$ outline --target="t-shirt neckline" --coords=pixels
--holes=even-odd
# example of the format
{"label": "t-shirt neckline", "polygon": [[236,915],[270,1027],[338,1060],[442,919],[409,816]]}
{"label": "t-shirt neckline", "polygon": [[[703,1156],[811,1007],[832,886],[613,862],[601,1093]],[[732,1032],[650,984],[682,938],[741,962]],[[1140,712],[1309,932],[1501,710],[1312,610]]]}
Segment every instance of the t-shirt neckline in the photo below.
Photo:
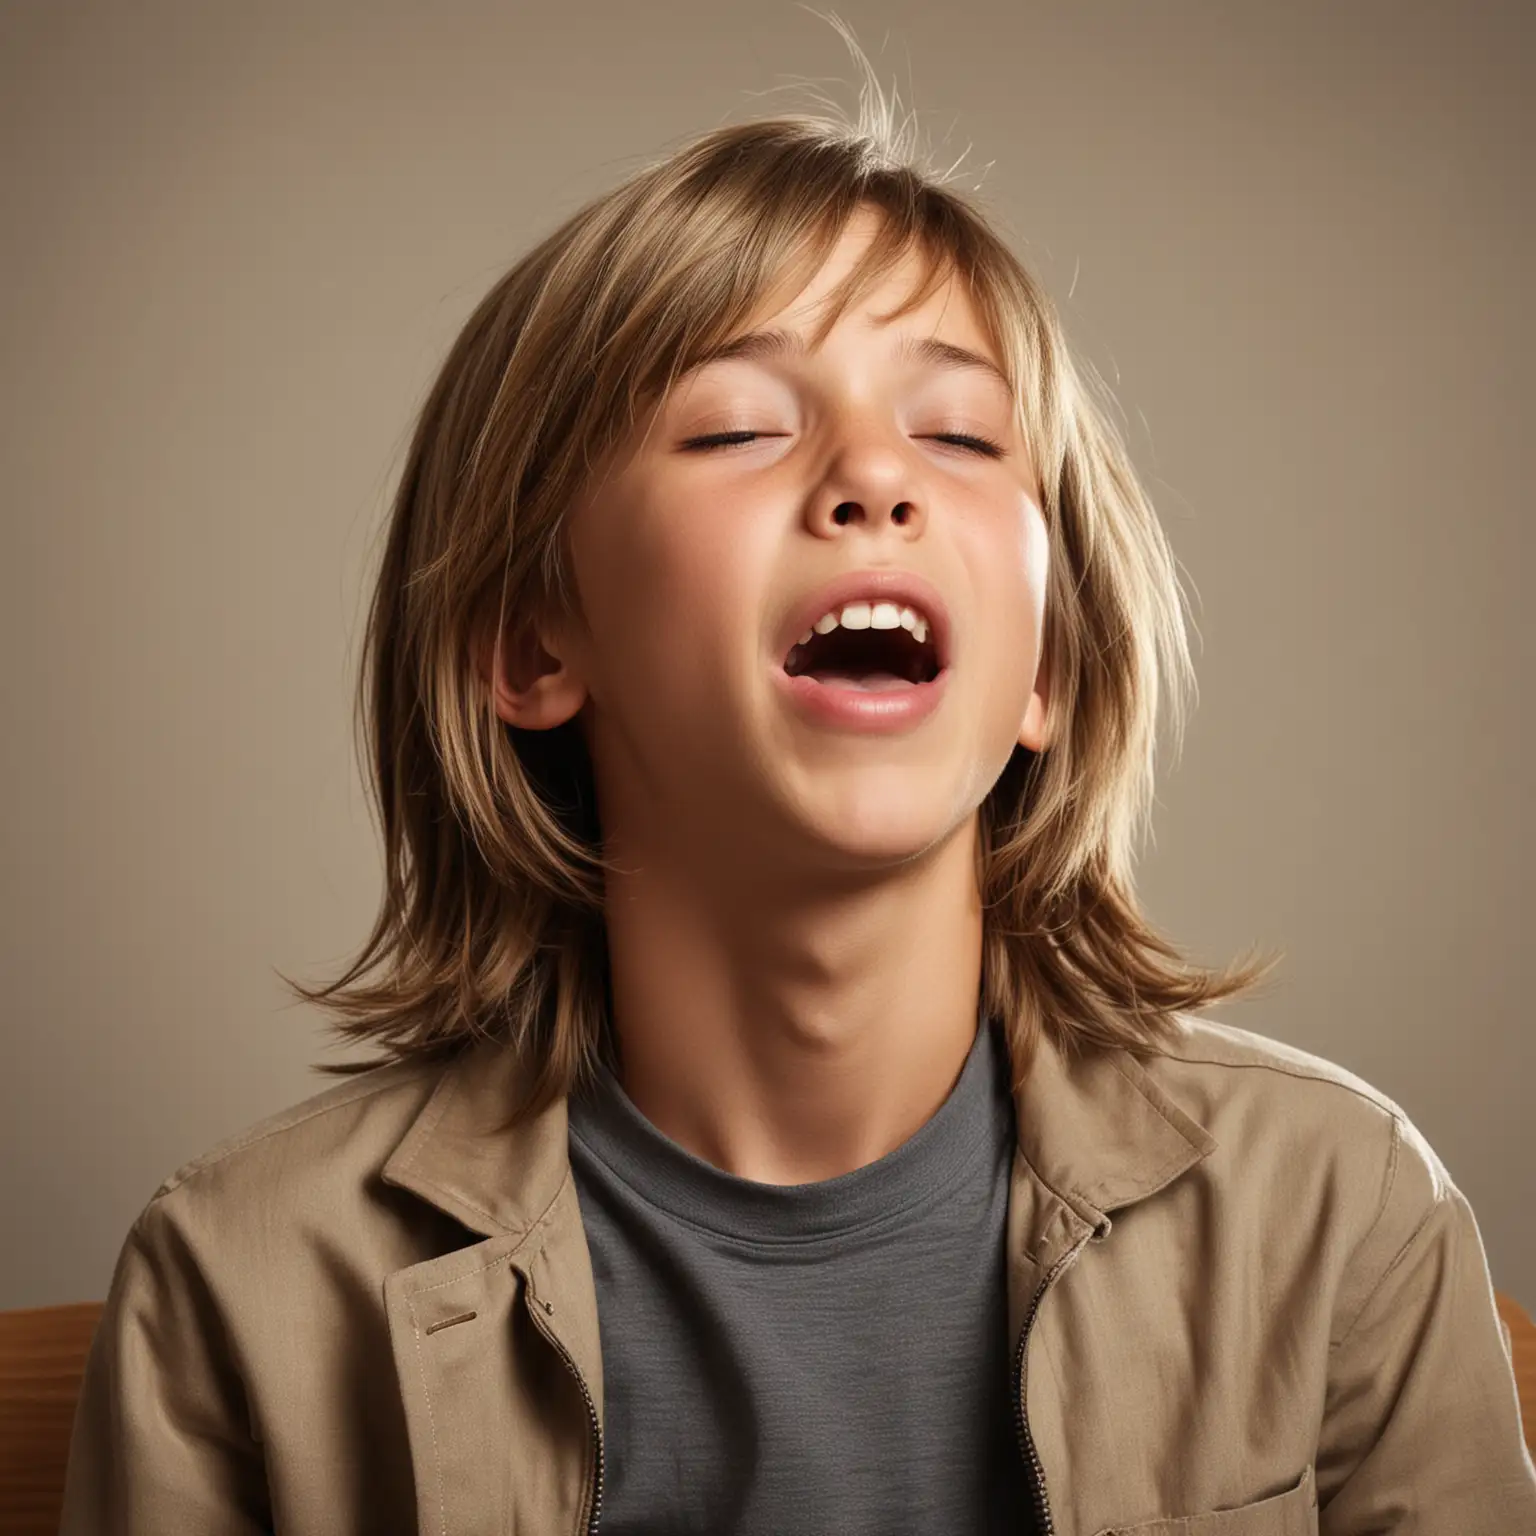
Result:
{"label": "t-shirt neckline", "polygon": [[577,1144],[651,1205],[695,1226],[739,1241],[802,1242],[847,1234],[893,1219],[948,1192],[996,1140],[1002,1119],[1011,1127],[1012,1107],[1004,1065],[1006,1050],[998,1026],[978,1010],[978,1029],[958,1078],[938,1110],[907,1140],[872,1163],[830,1179],[793,1185],[766,1184],[727,1172],[694,1155],[660,1131],[637,1108],[606,1064],[570,1103],[570,1134]]}

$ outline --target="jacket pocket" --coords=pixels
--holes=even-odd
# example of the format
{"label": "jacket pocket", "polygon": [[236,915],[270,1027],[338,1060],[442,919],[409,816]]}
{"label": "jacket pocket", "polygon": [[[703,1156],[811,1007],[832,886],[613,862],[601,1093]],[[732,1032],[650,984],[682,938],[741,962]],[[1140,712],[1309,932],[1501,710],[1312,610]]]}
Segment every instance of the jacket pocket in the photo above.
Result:
{"label": "jacket pocket", "polygon": [[1101,1528],[1094,1536],[1317,1536],[1318,1522],[1314,1468],[1309,1462],[1295,1486],[1255,1502],[1226,1509]]}

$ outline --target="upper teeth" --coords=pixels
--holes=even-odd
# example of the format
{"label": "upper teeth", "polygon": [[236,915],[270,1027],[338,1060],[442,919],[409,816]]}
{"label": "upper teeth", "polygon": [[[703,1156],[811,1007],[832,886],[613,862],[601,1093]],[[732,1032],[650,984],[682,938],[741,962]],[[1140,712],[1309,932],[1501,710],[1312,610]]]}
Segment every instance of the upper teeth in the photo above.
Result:
{"label": "upper teeth", "polygon": [[847,604],[839,610],[832,610],[824,615],[803,635],[798,643],[803,645],[809,642],[814,634],[825,634],[840,626],[849,630],[906,628],[919,644],[927,643],[929,624],[910,607],[902,607],[893,603],[860,601]]}

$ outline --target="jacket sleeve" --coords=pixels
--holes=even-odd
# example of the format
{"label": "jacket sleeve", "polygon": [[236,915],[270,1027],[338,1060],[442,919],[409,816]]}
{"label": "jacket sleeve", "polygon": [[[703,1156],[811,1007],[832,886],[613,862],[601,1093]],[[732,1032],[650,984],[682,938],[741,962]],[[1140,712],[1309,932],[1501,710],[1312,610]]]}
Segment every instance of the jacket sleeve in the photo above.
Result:
{"label": "jacket sleeve", "polygon": [[60,1536],[254,1536],[272,1529],[261,1447],[252,1429],[244,1389],[230,1353],[216,1300],[165,1201],[157,1196],[134,1223],[119,1255],[103,1312],[89,1351],[68,1456]]}
{"label": "jacket sleeve", "polygon": [[1332,1332],[1324,1418],[1316,1463],[1320,1536],[1364,1536],[1368,1533],[1444,1533],[1448,1536],[1536,1536],[1536,1470],[1525,1445],[1511,1361],[1499,1322],[1484,1247],[1472,1209],[1424,1138],[1400,1110],[1391,1116],[1382,1207],[1347,1271]]}

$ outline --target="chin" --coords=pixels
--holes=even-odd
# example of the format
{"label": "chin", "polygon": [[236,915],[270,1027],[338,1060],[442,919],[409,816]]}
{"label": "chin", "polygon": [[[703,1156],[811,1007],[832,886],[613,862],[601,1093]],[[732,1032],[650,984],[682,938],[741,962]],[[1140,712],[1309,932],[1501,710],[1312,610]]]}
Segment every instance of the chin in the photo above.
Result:
{"label": "chin", "polygon": [[871,789],[855,796],[843,795],[831,797],[811,813],[812,832],[849,867],[894,866],[919,859],[937,848],[957,831],[955,818],[947,813],[948,808],[929,797],[915,797],[909,784],[903,792],[881,793]]}

